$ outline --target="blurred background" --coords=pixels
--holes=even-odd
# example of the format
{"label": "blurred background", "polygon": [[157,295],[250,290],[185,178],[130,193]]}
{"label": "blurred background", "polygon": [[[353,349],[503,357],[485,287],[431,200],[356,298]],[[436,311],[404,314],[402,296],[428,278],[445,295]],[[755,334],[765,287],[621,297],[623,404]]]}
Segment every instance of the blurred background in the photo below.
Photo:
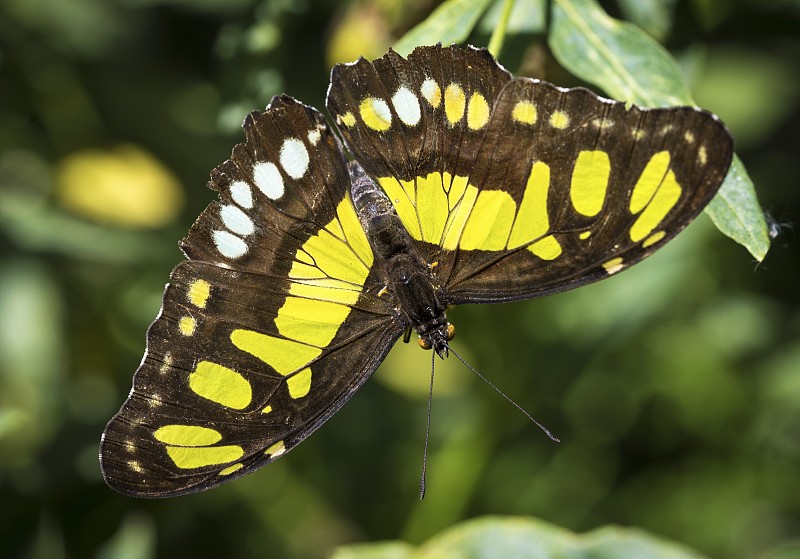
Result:
{"label": "blurred background", "polygon": [[[601,2],[610,14],[636,22],[670,49],[684,69],[698,103],[727,122],[769,217],[773,247],[762,264],[715,230],[705,215],[655,257],[616,278],[572,292],[526,303],[453,309],[450,316],[459,329],[455,349],[563,440],[556,445],[454,359],[438,364],[426,499],[417,499],[426,418],[429,354],[400,343],[374,377],[335,418],[291,454],[253,475],[203,494],[160,501],[135,500],[116,494],[102,483],[97,458],[100,433],[127,393],[170,270],[182,258],[176,244],[214,194],[205,188],[209,171],[228,157],[246,113],[282,91],[322,109],[332,63],[377,56],[436,7],[433,0],[298,1],[283,0],[0,0],[0,556],[25,558],[274,557],[324,557],[340,544],[395,539],[418,543],[463,519],[489,514],[531,515],[579,532],[607,524],[638,526],[716,557],[800,557],[800,289],[796,223],[800,218],[800,3],[796,0],[666,0]],[[512,71],[569,86],[578,83],[555,63],[543,40],[543,14],[531,12],[520,34],[509,38],[500,60]],[[470,42],[486,45],[492,17],[483,21]]]}

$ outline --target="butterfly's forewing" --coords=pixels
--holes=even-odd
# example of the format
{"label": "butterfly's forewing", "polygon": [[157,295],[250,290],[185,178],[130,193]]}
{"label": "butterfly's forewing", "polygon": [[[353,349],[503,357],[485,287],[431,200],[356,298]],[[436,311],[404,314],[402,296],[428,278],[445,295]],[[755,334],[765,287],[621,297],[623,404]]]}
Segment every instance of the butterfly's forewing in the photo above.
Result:
{"label": "butterfly's forewing", "polygon": [[115,489],[135,496],[160,497],[202,490],[248,473],[290,450],[340,408],[375,369],[403,330],[394,320],[390,306],[375,295],[382,288],[372,272],[373,256],[347,194],[347,172],[336,140],[318,112],[286,97],[276,99],[265,112],[251,114],[245,122],[246,143],[236,146],[231,159],[212,173],[212,186],[221,196],[204,211],[182,244],[189,260],[175,267],[164,295],[162,310],[148,332],[146,354],[135,375],[131,395],[106,428],[101,445],[101,464],[105,480]]}
{"label": "butterfly's forewing", "polygon": [[[537,80],[509,77],[483,50],[421,46],[409,56],[414,72],[406,72],[407,63],[392,53],[370,64],[365,61],[334,71],[327,106],[342,124],[343,136],[356,157],[384,188],[413,238],[417,240],[447,293],[448,303],[495,302],[528,298],[572,288],[609,276],[641,260],[683,229],[713,197],[726,174],[732,155],[732,140],[723,125],[712,115],[694,108],[642,109],[603,99],[584,89],[565,90]],[[408,149],[407,137],[427,138],[422,145],[454,148],[433,158],[423,150]],[[409,106],[421,108],[418,122],[403,117]],[[393,102],[398,92],[403,92],[404,104]],[[378,116],[370,109],[385,106]],[[446,73],[440,70],[449,64],[454,70]]]}
{"label": "butterfly's forewing", "polygon": [[473,171],[477,155],[482,149],[484,130],[497,97],[512,76],[497,64],[485,49],[426,47],[416,49],[406,60],[392,51],[382,58],[371,62],[362,59],[352,64],[336,66],[332,73],[327,105],[347,144],[360,164],[378,181],[392,201],[410,235],[418,241],[418,250],[431,261],[437,258],[448,217],[463,195],[463,187]]}
{"label": "butterfly's forewing", "polygon": [[[364,168],[375,177],[393,177],[402,181],[414,181],[421,172],[431,169],[452,174],[468,175],[482,142],[481,134],[473,133],[485,124],[496,97],[511,77],[485,50],[427,47],[417,49],[406,59],[391,51],[382,58],[370,62],[362,58],[351,64],[338,65],[333,69],[327,104],[345,139]],[[471,126],[460,126],[465,116]],[[467,75],[476,77],[468,83]]]}

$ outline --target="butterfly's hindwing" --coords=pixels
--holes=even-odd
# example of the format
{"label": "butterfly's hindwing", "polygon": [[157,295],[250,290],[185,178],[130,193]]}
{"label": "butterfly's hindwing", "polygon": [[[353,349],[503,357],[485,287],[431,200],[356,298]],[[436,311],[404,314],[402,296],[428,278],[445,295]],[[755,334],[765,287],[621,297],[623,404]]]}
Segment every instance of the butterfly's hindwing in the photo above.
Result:
{"label": "butterfly's hindwing", "polygon": [[[695,108],[643,109],[604,99],[584,89],[565,90],[546,83],[516,78],[502,91],[487,129],[484,147],[474,166],[484,174],[472,173],[476,184],[483,185],[461,235],[448,288],[454,303],[499,301],[529,298],[573,288],[614,274],[645,258],[686,227],[716,194],[732,158],[732,142],[725,128],[710,114]],[[491,223],[484,238],[468,239],[471,223]],[[535,123],[519,119],[520,106],[533,107],[538,113]],[[482,254],[487,243],[492,245],[490,254]],[[492,206],[492,199],[505,200]]]}

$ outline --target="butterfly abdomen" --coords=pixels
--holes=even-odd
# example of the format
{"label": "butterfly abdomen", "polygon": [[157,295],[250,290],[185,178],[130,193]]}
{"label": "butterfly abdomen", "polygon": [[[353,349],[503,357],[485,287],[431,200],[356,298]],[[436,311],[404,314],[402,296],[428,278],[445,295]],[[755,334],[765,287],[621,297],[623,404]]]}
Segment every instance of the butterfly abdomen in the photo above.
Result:
{"label": "butterfly abdomen", "polygon": [[374,180],[370,178],[357,162],[350,162],[349,167],[351,182],[351,195],[355,209],[375,255],[375,264],[382,272],[385,289],[395,301],[400,318],[420,335],[423,347],[434,348],[439,353],[447,352],[448,324],[445,312],[446,306],[441,297],[441,288],[436,285],[429,265],[419,253],[390,200]]}

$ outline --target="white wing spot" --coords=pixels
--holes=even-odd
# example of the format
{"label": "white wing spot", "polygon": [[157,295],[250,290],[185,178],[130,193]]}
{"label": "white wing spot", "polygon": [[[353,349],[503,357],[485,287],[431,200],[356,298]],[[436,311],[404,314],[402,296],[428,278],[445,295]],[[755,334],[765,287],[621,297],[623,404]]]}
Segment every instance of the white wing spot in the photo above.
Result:
{"label": "white wing spot", "polygon": [[283,179],[275,164],[268,162],[259,162],[254,165],[253,170],[253,179],[256,186],[270,199],[275,200],[281,197],[284,192],[284,186]]}
{"label": "white wing spot", "polygon": [[320,130],[319,129],[316,129],[309,131],[308,136],[309,143],[315,146],[317,145],[320,140],[321,136]]}
{"label": "white wing spot", "polygon": [[299,179],[308,171],[309,161],[309,154],[304,144],[298,138],[289,138],[284,141],[280,151],[280,163],[288,175],[295,179]]}
{"label": "white wing spot", "polygon": [[271,455],[274,458],[276,458],[280,456],[286,452],[285,448],[283,447],[282,447],[278,449]]}
{"label": "white wing spot", "polygon": [[230,184],[229,189],[231,197],[236,204],[244,208],[251,208],[253,204],[252,192],[249,185],[243,181],[236,181]]}
{"label": "white wing spot", "polygon": [[616,273],[623,268],[623,259],[620,257],[616,257],[601,265],[606,271],[610,275]]}
{"label": "white wing spot", "polygon": [[410,126],[414,126],[420,122],[421,112],[419,102],[415,94],[405,86],[401,86],[392,97],[392,103],[401,121]]}
{"label": "white wing spot", "polygon": [[613,120],[602,118],[604,119],[597,118],[592,121],[593,126],[602,130],[613,128],[614,124]]}
{"label": "white wing spot", "polygon": [[159,368],[159,373],[163,375],[167,373],[172,365],[173,361],[172,357],[171,352],[166,352],[162,363]]}
{"label": "white wing spot", "polygon": [[264,451],[264,454],[269,456],[274,459],[286,452],[285,444],[283,440],[280,440],[273,444]]}
{"label": "white wing spot", "polygon": [[698,150],[698,159],[699,163],[703,166],[705,166],[708,160],[708,156],[707,151],[705,145],[702,145]]}
{"label": "white wing spot", "polygon": [[239,237],[227,231],[212,231],[212,237],[213,241],[218,251],[225,257],[231,259],[237,259],[247,253],[248,248],[246,243]]}
{"label": "white wing spot", "polygon": [[382,132],[387,130],[391,127],[392,115],[388,105],[383,99],[372,97],[368,97],[359,105],[359,112],[364,123],[371,129]]}
{"label": "white wing spot", "polygon": [[433,108],[437,108],[441,101],[441,90],[436,81],[431,78],[427,78],[421,85],[420,91],[423,96]]}
{"label": "white wing spot", "polygon": [[247,214],[237,207],[232,205],[225,205],[220,208],[220,216],[226,228],[235,233],[246,236],[254,233],[254,225],[252,220]]}

